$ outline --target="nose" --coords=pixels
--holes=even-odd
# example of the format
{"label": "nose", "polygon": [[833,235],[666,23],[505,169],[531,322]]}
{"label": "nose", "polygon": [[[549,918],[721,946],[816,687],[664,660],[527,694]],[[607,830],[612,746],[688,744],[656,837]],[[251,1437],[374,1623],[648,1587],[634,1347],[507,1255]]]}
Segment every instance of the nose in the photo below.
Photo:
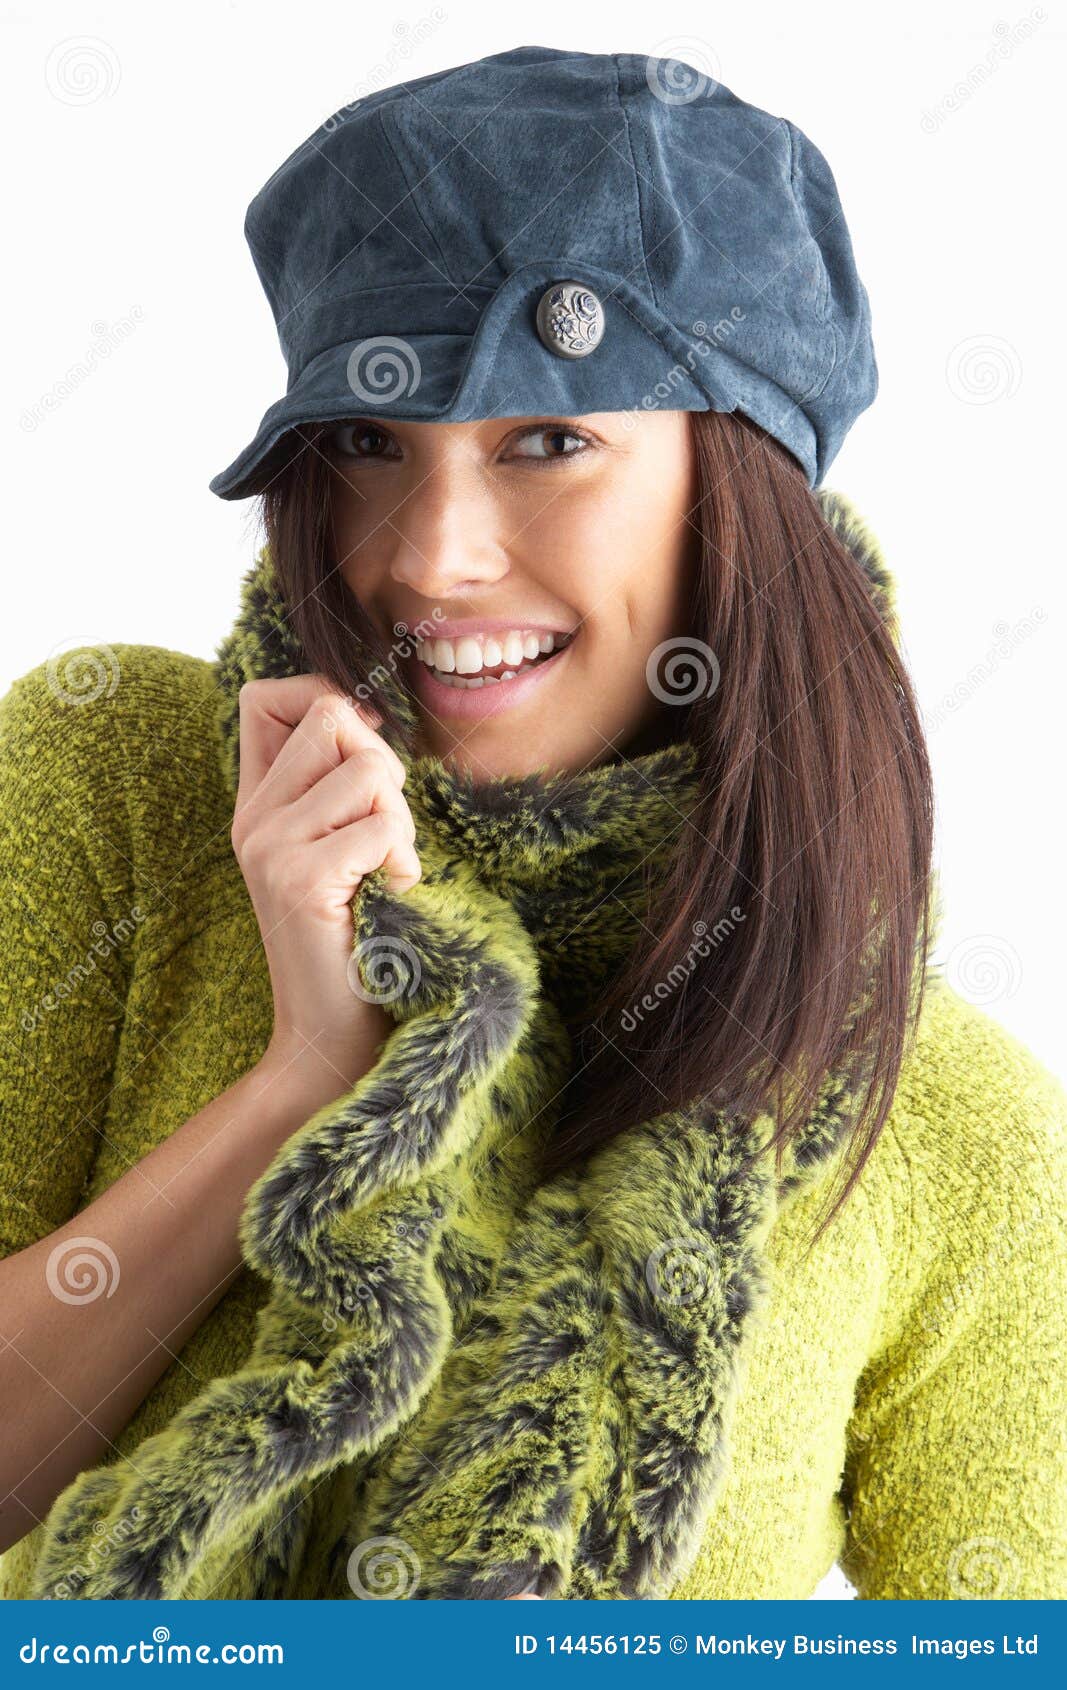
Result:
{"label": "nose", "polygon": [[439,463],[406,498],[389,522],[395,538],[389,569],[395,581],[429,599],[444,600],[472,592],[496,582],[508,573],[509,562],[491,492],[480,481],[476,468],[457,452],[450,461]]}

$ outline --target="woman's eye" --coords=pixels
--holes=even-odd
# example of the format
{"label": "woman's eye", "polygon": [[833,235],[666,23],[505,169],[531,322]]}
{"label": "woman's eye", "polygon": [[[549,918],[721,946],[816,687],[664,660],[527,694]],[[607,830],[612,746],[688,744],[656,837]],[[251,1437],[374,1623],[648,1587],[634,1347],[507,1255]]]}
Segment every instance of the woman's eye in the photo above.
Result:
{"label": "woman's eye", "polygon": [[344,456],[360,458],[373,458],[385,456],[384,448],[390,444],[390,437],[383,429],[370,422],[340,424],[330,432],[331,444]]}
{"label": "woman's eye", "polygon": [[[520,437],[515,448],[517,455],[544,462],[589,449],[590,443],[585,436],[574,430],[559,426],[545,426]],[[522,449],[530,446],[529,452]]]}

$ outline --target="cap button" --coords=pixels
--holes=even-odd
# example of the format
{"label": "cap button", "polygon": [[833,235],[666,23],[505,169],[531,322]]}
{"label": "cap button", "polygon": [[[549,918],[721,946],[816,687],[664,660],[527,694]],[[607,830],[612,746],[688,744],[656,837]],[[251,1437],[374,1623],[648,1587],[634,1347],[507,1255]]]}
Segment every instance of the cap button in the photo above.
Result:
{"label": "cap button", "polygon": [[542,295],[537,308],[537,330],[543,345],[564,359],[583,358],[596,349],[602,339],[604,326],[604,307],[597,294],[585,285],[574,281],[560,281],[552,284]]}

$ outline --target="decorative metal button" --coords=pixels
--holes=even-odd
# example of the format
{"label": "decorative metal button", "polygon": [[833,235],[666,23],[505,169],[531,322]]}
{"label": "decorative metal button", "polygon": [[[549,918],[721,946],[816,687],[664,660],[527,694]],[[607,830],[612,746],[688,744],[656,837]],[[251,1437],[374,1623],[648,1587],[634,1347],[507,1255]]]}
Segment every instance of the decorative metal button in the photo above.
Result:
{"label": "decorative metal button", "polygon": [[602,339],[604,326],[604,307],[597,294],[583,284],[575,281],[556,282],[543,293],[537,308],[537,331],[544,345],[563,358],[572,359],[585,357],[596,348]]}

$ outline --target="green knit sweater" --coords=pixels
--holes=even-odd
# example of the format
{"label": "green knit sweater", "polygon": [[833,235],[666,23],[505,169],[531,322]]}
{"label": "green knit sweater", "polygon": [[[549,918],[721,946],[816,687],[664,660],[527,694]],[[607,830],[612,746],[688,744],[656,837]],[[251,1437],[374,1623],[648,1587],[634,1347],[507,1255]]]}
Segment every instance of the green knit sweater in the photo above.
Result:
{"label": "green knit sweater", "polygon": [[[776,1221],[767,1254],[776,1294],[753,1338],[731,1438],[731,1456],[695,1566],[673,1595],[710,1598],[807,1597],[837,1559],[864,1598],[1067,1597],[1067,1238],[1067,1092],[1024,1046],[935,974],[886,1127],[845,1210],[805,1258],[820,1195],[802,1196]],[[98,647],[95,685],[74,705],[46,663],[21,676],[0,703],[0,1255],[11,1255],[63,1224],[260,1057],[272,1029],[272,993],[256,920],[229,838],[231,803],[220,769],[211,664],[161,647]],[[267,1283],[244,1268],[120,1434],[114,1460],[163,1427],[208,1377],[231,1372],[248,1350]],[[0,1558],[0,1596],[25,1596],[43,1536],[39,1526]]]}

